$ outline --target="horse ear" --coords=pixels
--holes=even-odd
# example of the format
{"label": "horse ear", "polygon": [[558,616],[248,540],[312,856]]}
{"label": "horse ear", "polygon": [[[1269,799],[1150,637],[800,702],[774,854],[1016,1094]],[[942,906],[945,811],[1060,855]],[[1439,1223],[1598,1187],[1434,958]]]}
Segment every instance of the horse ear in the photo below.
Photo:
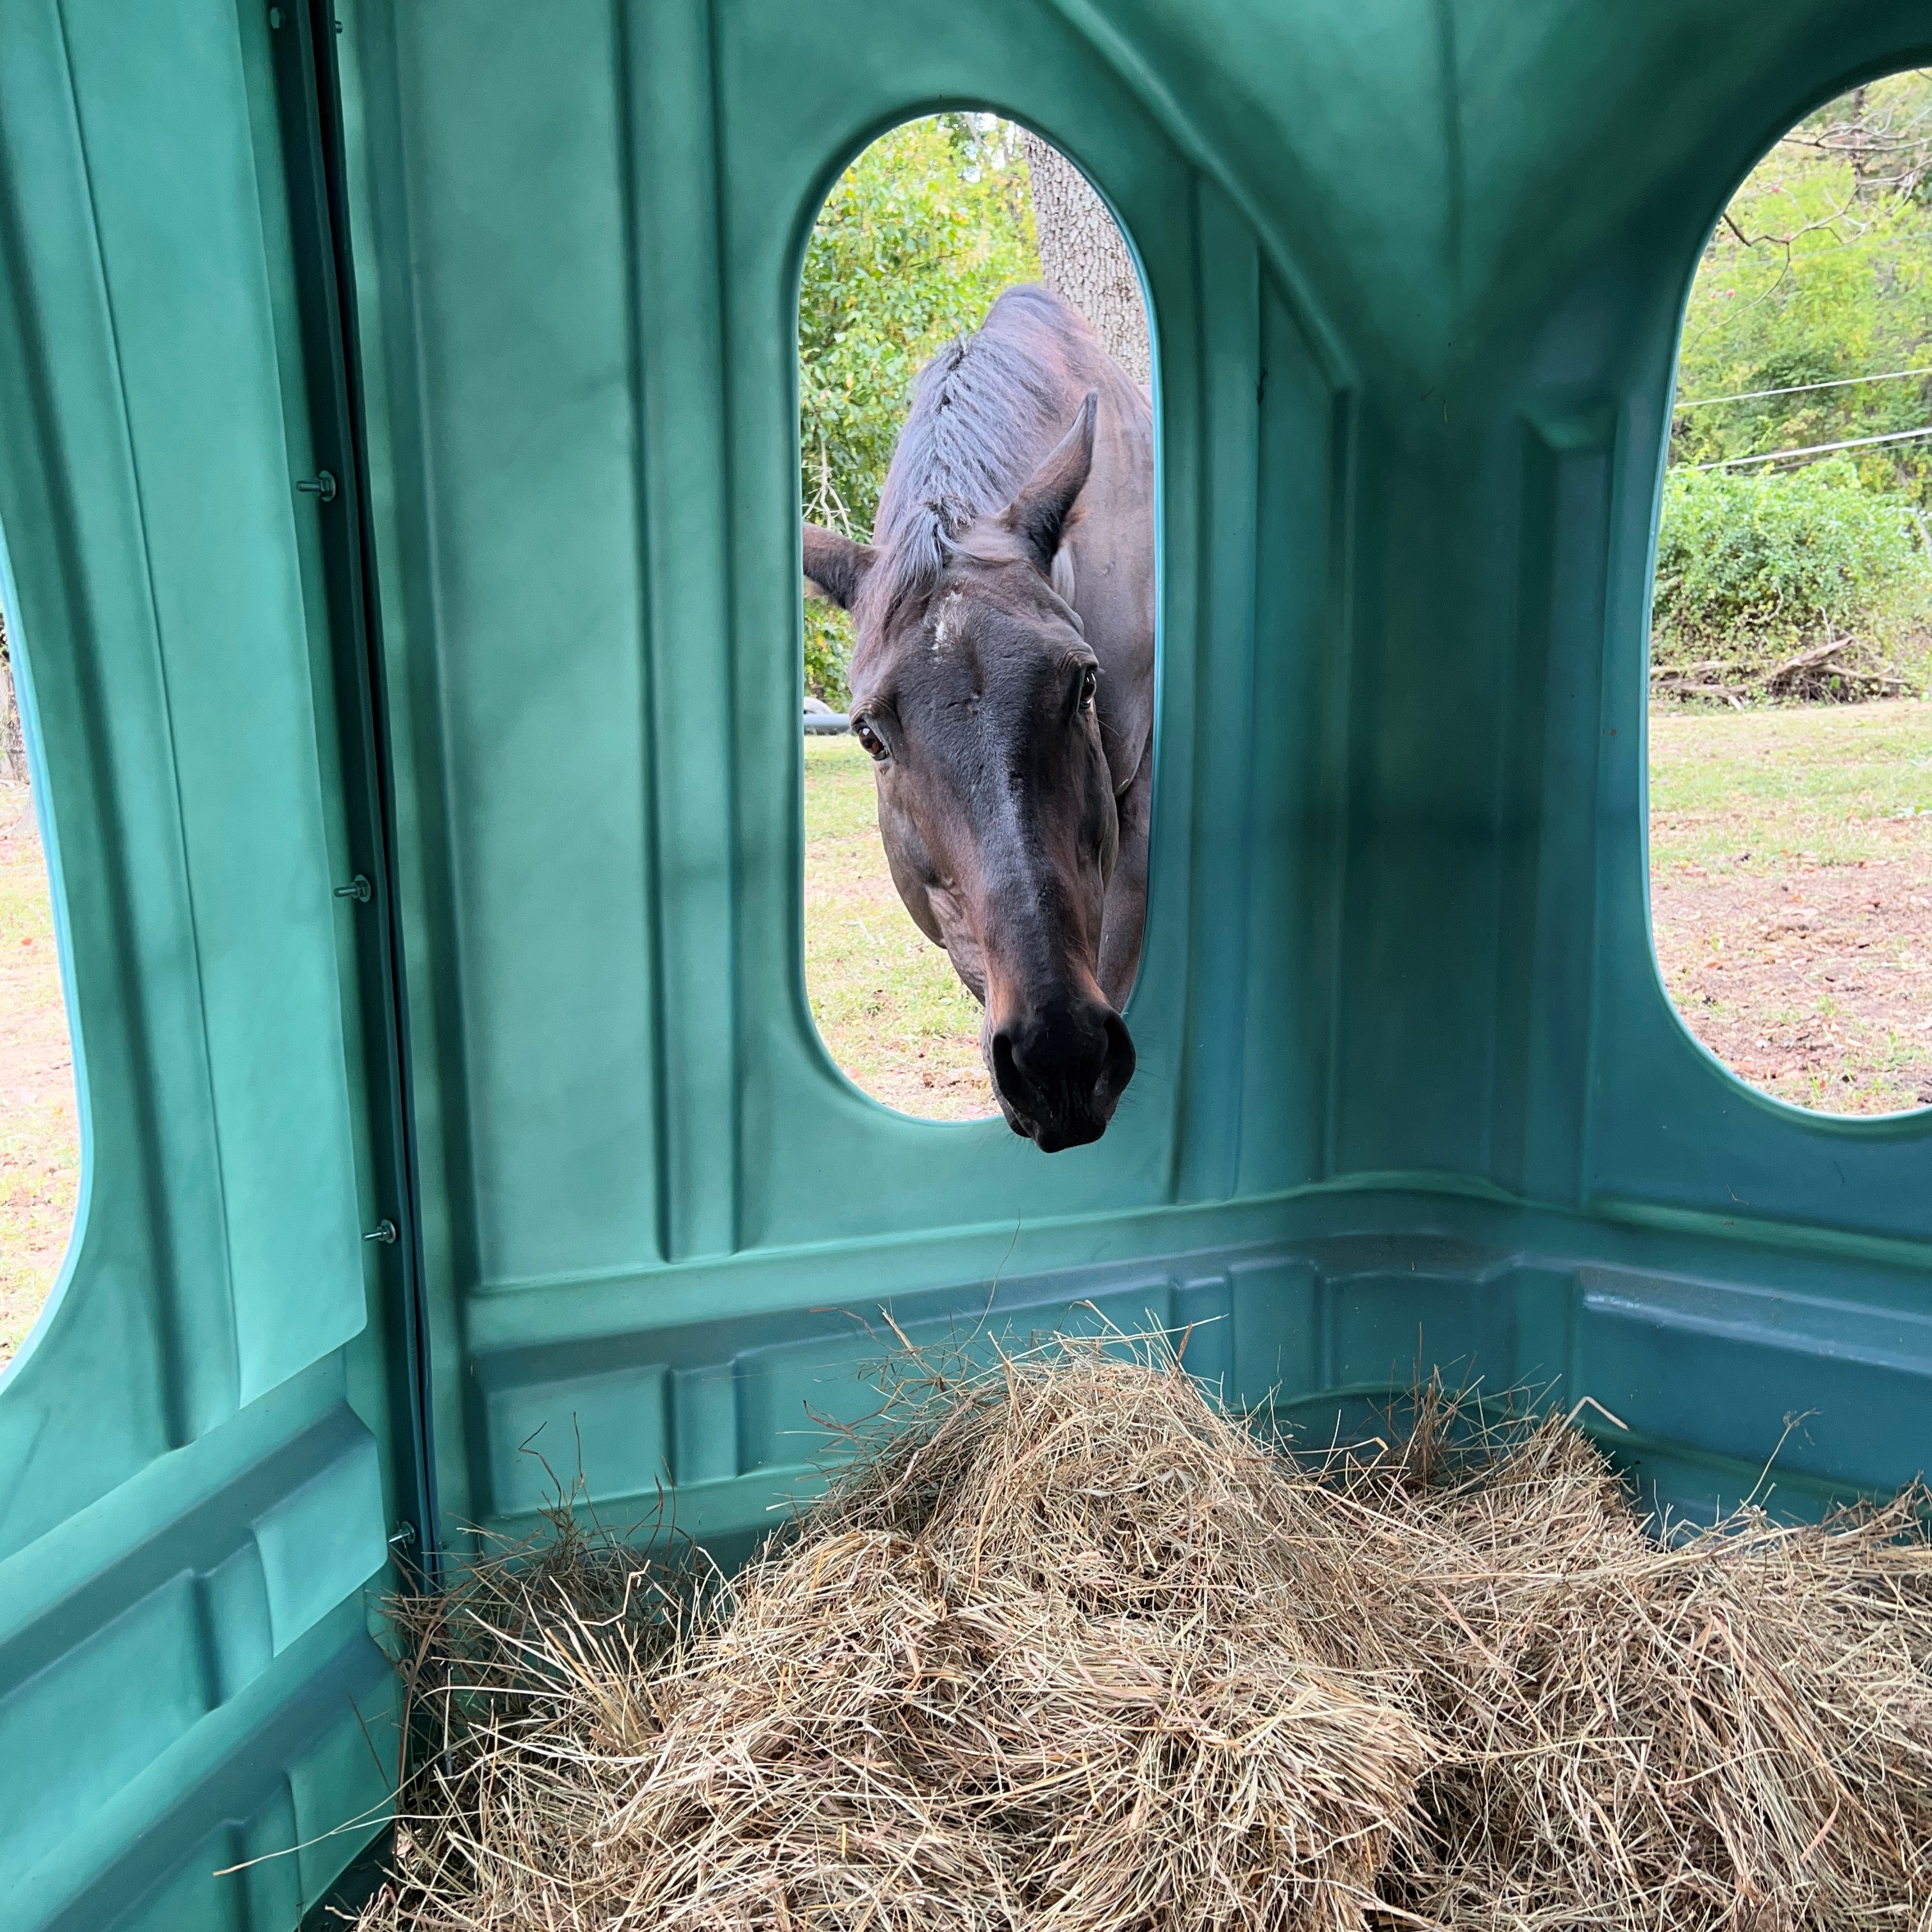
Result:
{"label": "horse ear", "polygon": [[1043,461],[1004,513],[1001,524],[1024,542],[1037,568],[1050,579],[1054,563],[1072,519],[1074,506],[1089,476],[1094,452],[1098,391],[1088,392],[1073,425]]}
{"label": "horse ear", "polygon": [[803,524],[803,567],[808,594],[819,595],[849,611],[866,576],[877,560],[874,547],[859,544],[838,534],[807,522]]}

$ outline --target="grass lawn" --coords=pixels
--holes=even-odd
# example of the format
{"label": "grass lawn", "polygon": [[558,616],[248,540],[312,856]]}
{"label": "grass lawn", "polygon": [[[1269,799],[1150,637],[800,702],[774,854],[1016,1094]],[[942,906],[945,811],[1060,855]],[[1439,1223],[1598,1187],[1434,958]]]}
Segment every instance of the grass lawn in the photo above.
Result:
{"label": "grass lawn", "polygon": [[1898,700],[1853,706],[1819,706],[1748,711],[1659,706],[1651,716],[1652,866],[1703,868],[1718,874],[1738,864],[1840,866],[1899,856],[1925,829],[1911,823],[1918,816],[1932,822],[1932,700]]}

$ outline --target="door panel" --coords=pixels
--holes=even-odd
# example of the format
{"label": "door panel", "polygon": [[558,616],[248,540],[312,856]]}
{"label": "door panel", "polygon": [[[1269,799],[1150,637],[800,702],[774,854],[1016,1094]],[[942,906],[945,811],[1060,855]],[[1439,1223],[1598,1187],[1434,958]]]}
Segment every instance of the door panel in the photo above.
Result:
{"label": "door panel", "polygon": [[[211,0],[133,13],[103,0],[9,0],[0,8],[0,505],[9,629],[30,685],[38,792],[56,884],[86,1139],[82,1204],[71,1255],[46,1317],[0,1382],[0,1825],[10,1926],[288,1924],[355,1847],[342,1838],[222,1881],[216,1869],[316,1834],[384,1798],[396,1696],[364,1598],[386,1574],[390,1525],[416,1504],[392,1479],[398,1430],[387,1369],[399,1258],[363,1232],[404,1213],[369,1124],[392,1070],[368,1056],[368,904],[336,888],[382,868],[369,800],[346,782],[349,646],[331,562],[356,531],[354,482],[313,409],[314,262],[298,262],[292,196],[318,151],[315,117],[290,118],[288,80],[308,60],[305,18]],[[329,466],[334,494],[298,488]]]}
{"label": "door panel", "polygon": [[[167,728],[192,940],[176,964],[194,979],[212,1127],[218,1144],[248,1151],[222,1166],[220,1257],[232,1310],[233,1401],[243,1403],[348,1339],[364,1321],[344,1060],[335,920],[295,522],[312,508],[292,491],[254,131],[244,115],[196,111],[209,98],[244,104],[243,50],[230,8],[189,8],[151,42],[112,7],[69,7],[64,15],[68,62],[124,416],[127,481],[135,504]],[[309,1285],[295,1305],[280,1288],[291,1278]],[[158,103],[182,103],[156,123]]]}

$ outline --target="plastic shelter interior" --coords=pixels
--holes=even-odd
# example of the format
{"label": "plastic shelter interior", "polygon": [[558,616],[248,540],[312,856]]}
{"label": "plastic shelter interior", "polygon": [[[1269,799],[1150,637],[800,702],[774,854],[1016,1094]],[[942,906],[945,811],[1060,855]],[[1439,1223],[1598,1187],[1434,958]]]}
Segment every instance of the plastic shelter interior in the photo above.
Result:
{"label": "plastic shelter interior", "polygon": [[[395,1692],[374,1636],[392,1547],[460,1552],[464,1524],[518,1525],[575,1462],[608,1516],[674,1487],[678,1522],[729,1552],[748,1546],[812,1453],[805,1408],[857,1405],[877,1310],[915,1336],[1092,1322],[1192,1324],[1191,1368],[1314,1423],[1430,1365],[1595,1399],[1629,1425],[1618,1453],[1676,1508],[1739,1494],[1784,1436],[1778,1498],[1794,1508],[1901,1482],[1932,1461],[1932,1117],[1819,1118],[1748,1090],[1693,1042],[1660,987],[1646,928],[1645,641],[1652,532],[1679,315],[1709,225],[1763,148],[1820,100],[1932,53],[1919,0],[1643,0],[1580,9],[1513,0],[0,0],[0,502],[77,1040],[87,1148],[80,1226],[55,1304],[0,1387],[0,1820],[8,1925],[24,1932],[292,1926],[378,1827],[394,1762]],[[998,1124],[913,1123],[860,1096],[818,1046],[802,988],[794,300],[805,236],[836,172],[885,125],[948,104],[992,106],[1036,127],[1089,172],[1139,250],[1154,318],[1163,448],[1160,761],[1146,963],[1130,1010],[1141,1072],[1102,1142],[1048,1159]]]}

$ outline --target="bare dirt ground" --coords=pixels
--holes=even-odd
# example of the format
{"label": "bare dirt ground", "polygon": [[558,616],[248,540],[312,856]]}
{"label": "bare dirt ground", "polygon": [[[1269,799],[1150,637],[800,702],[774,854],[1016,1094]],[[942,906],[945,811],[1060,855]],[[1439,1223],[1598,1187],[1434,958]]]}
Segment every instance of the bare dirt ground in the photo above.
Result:
{"label": "bare dirt ground", "polygon": [[958,981],[946,955],[914,926],[890,879],[877,825],[875,790],[868,759],[854,740],[810,739],[806,746],[805,950],[807,987],[815,1023],[835,1060],[862,1090],[896,1110],[922,1118],[949,1120],[986,1117],[998,1112],[979,1046],[980,1009]]}
{"label": "bare dirt ground", "polygon": [[51,917],[46,877],[28,792],[25,787],[0,784],[0,1364],[8,1360],[32,1325],[53,1281],[68,1244],[77,1195],[79,1138],[71,1055]]}
{"label": "bare dirt ground", "polygon": [[1652,718],[1652,853],[1653,928],[1666,986],[1694,1033],[1746,1081],[1795,1104],[1843,1114],[1882,1113],[1932,1104],[1932,703],[1900,700],[1852,706],[1815,706],[1735,714],[1660,711]]}
{"label": "bare dirt ground", "polygon": [[1744,1079],[1782,1098],[1826,1112],[1871,1114],[1932,1104],[1932,852],[1916,850],[1892,860],[1859,861],[1850,869],[1809,866],[1781,877],[1718,879],[1682,872],[1654,885],[1653,911],[1658,952],[1672,998],[1699,1038]]}

